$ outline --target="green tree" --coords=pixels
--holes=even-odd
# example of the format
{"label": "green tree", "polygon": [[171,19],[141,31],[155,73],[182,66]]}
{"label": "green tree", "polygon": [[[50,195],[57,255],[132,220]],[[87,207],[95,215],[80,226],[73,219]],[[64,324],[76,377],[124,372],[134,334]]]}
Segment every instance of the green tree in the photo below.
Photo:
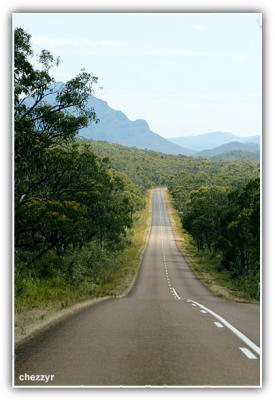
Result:
{"label": "green tree", "polygon": [[87,108],[88,97],[92,92],[97,79],[84,71],[65,84],[57,85],[50,75],[51,68],[60,62],[44,49],[39,56],[41,70],[35,70],[30,61],[32,54],[30,38],[20,27],[15,32],[15,92],[14,96],[15,126],[15,243],[17,254],[30,266],[51,250],[61,258],[68,249],[77,249],[92,241],[99,242],[102,248],[104,244],[115,250],[121,246],[127,230],[131,225],[133,214],[138,205],[134,203],[139,197],[137,188],[123,177],[110,170],[108,159],[102,160],[92,152],[88,146],[81,146],[73,141],[78,130],[92,121],[98,122],[94,109]]}
{"label": "green tree", "polygon": [[223,240],[220,244],[223,254],[223,263],[234,275],[247,275],[251,271],[259,270],[260,244],[260,180],[257,178],[248,182],[245,186],[229,194],[229,209],[222,215]]}
{"label": "green tree", "polygon": [[197,245],[199,250],[203,248],[205,243],[211,253],[212,250],[217,251],[217,243],[220,237],[221,232],[220,221],[220,215],[222,211],[226,206],[227,198],[226,190],[223,188],[215,186],[211,186],[207,187],[201,187],[197,190],[191,191],[190,198],[186,205],[186,210],[182,217],[182,223],[184,228],[188,230],[197,241]]}
{"label": "green tree", "polygon": [[[16,209],[28,200],[32,200],[31,192],[33,187],[40,184],[39,178],[48,161],[49,154],[47,150],[61,144],[68,143],[73,140],[78,130],[92,121],[98,122],[94,110],[87,108],[87,98],[93,91],[93,85],[97,82],[97,78],[82,70],[77,76],[69,81],[63,86],[57,89],[54,78],[49,75],[52,67],[59,64],[59,59],[55,59],[46,49],[39,54],[40,70],[35,69],[29,60],[33,54],[30,42],[31,36],[21,28],[16,28],[14,35],[14,134],[15,156],[15,175],[14,179],[15,189],[15,203]],[[48,97],[55,95],[55,103],[51,104],[46,101]]]}

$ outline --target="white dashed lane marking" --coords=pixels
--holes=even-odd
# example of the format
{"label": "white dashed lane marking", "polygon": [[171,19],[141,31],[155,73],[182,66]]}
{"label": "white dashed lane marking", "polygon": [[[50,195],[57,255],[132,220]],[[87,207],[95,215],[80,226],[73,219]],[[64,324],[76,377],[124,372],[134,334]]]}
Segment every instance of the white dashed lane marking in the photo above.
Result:
{"label": "white dashed lane marking", "polygon": [[213,316],[218,320],[220,321],[220,324],[226,327],[236,336],[244,343],[256,354],[259,356],[261,355],[261,349],[245,335],[233,326],[223,318],[219,315],[201,304],[193,300],[189,299],[188,298],[187,302],[192,302],[192,304],[195,304]]}
{"label": "white dashed lane marking", "polygon": [[252,359],[257,359],[258,357],[253,354],[250,350],[244,347],[239,347],[240,349],[247,358]]}
{"label": "white dashed lane marking", "polygon": [[173,294],[178,300],[180,300],[180,296],[179,296],[174,288],[172,288]]}
{"label": "white dashed lane marking", "polygon": [[[250,348],[242,347],[238,347],[246,357],[250,359],[255,359],[259,358],[253,353],[256,353],[259,357],[261,353],[260,348],[248,338],[229,323],[224,319],[216,313],[197,302],[190,299],[183,298],[183,300],[191,303],[193,307],[199,307],[201,313],[206,314],[208,313],[215,317],[219,321],[213,321],[214,325],[219,328],[227,327],[229,330]],[[170,278],[169,279],[167,260],[164,251],[164,242],[163,237],[161,242],[162,252],[162,260],[164,267],[168,286],[172,294],[176,300],[182,299],[176,291],[174,287],[171,287]],[[160,206],[160,221],[162,218],[162,211]],[[169,242],[170,248],[173,247],[171,242]],[[163,233],[163,228],[161,225],[161,233]]]}

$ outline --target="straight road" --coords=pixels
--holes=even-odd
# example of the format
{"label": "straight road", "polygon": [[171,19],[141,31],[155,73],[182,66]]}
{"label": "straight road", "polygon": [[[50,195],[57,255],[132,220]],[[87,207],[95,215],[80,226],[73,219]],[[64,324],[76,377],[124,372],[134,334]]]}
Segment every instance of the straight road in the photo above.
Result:
{"label": "straight road", "polygon": [[[152,218],[151,232],[138,277],[133,288],[127,297],[118,299],[110,299],[82,311],[41,334],[18,349],[16,353],[14,378],[15,385],[78,386],[254,386],[260,386],[260,307],[255,304],[232,303],[213,295],[195,276],[178,250],[174,238],[162,189],[155,189],[153,193]],[[49,375],[48,382],[28,380],[31,375]]]}

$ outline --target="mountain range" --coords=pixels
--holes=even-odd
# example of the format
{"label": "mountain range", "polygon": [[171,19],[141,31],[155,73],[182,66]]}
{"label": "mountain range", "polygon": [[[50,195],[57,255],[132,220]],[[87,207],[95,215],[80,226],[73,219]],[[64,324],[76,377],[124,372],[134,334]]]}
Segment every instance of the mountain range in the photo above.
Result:
{"label": "mountain range", "polygon": [[205,133],[193,136],[175,137],[169,138],[170,141],[181,146],[189,148],[195,154],[199,152],[207,149],[208,150],[216,148],[227,143],[233,142],[237,142],[245,144],[248,143],[253,143],[260,144],[260,136],[241,137],[234,134],[230,132],[208,132],[210,133]]}
{"label": "mountain range", "polygon": [[260,150],[260,145],[255,143],[242,143],[238,141],[234,141],[230,142],[214,148],[215,149],[209,149],[198,152],[193,155],[193,156],[197,157],[208,158],[225,153],[238,150],[240,151],[247,152],[259,152]]}
{"label": "mountain range", "polygon": [[171,142],[151,130],[147,122],[143,119],[139,119],[132,121],[121,111],[115,110],[108,106],[107,102],[90,95],[88,102],[88,106],[93,107],[100,122],[97,124],[92,124],[87,127],[82,129],[79,134],[83,137],[95,140],[100,140],[132,147],[136,147],[142,149],[147,149],[170,154],[178,154],[191,155],[193,152],[188,149]]}
{"label": "mountain range", "polygon": [[[259,152],[260,144],[260,136],[241,137],[228,132],[210,132],[194,136],[176,137],[167,139],[152,131],[146,121],[142,119],[131,121],[122,111],[111,108],[106,101],[100,99],[90,94],[87,106],[95,109],[96,114],[100,121],[98,124],[92,123],[79,131],[79,136],[89,139],[104,141],[120,144],[125,146],[136,147],[140,149],[146,149],[169,154],[181,154],[187,156],[208,158],[225,153],[229,153],[233,151],[239,151],[234,155],[244,152]],[[56,100],[54,94],[50,94],[45,98],[48,103],[53,104]],[[55,92],[63,89],[65,83],[59,82],[54,85]],[[34,101],[31,97],[25,99],[26,106],[31,106]]]}

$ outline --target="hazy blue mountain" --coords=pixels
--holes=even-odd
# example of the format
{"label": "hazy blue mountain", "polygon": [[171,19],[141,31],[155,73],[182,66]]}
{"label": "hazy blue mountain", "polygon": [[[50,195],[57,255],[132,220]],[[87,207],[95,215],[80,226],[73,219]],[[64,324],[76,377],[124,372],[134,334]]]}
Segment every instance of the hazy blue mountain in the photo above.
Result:
{"label": "hazy blue mountain", "polygon": [[148,149],[169,154],[178,154],[191,155],[193,152],[174,143],[173,143],[150,130],[148,123],[144,120],[140,119],[133,121],[129,120],[123,112],[115,110],[108,106],[107,102],[99,99],[91,95],[88,103],[90,107],[93,107],[100,121],[98,125],[93,124],[81,130],[79,134],[83,137],[95,140],[104,140],[110,143],[117,143],[126,146],[136,147],[142,149]]}
{"label": "hazy blue mountain", "polygon": [[260,136],[251,136],[249,137],[243,137],[239,138],[241,137],[238,138],[243,140],[237,140],[240,141],[243,143],[255,143],[260,145]]}
{"label": "hazy blue mountain", "polygon": [[211,132],[193,136],[189,136],[173,138],[169,138],[170,141],[181,146],[186,147],[197,152],[208,149],[213,149],[224,144],[232,142],[249,143],[253,143],[260,144],[260,136],[242,137],[233,134],[229,132]]}
{"label": "hazy blue mountain", "polygon": [[259,144],[253,143],[230,142],[230,143],[225,144],[209,150],[204,150],[200,152],[194,154],[193,157],[197,157],[208,158],[224,153],[227,153],[233,151],[254,152],[259,152],[260,148]]}
{"label": "hazy blue mountain", "polygon": [[[176,154],[191,155],[193,152],[176,144],[171,142],[152,131],[145,120],[141,119],[133,121],[129,120],[125,114],[121,111],[112,109],[106,102],[91,95],[88,100],[88,106],[93,107],[100,121],[98,124],[92,123],[87,127],[80,130],[79,132],[79,136],[90,139],[103,141],[120,144],[125,146],[136,147],[142,149],[147,149],[170,154]],[[55,102],[55,94],[49,94],[45,100],[51,104]],[[57,82],[54,87],[55,91],[61,90],[64,85],[62,82]],[[29,107],[33,103],[33,99],[29,98],[25,100]]]}

